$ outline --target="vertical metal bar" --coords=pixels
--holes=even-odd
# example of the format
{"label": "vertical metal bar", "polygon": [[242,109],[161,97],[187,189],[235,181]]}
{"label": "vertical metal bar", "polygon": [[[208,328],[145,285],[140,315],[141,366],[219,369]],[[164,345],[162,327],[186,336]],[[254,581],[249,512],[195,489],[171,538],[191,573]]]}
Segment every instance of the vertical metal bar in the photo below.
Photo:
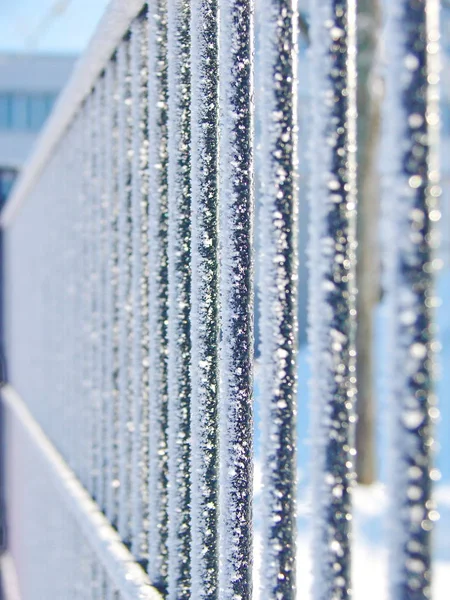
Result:
{"label": "vertical metal bar", "polygon": [[90,475],[91,481],[89,491],[96,500],[98,499],[100,482],[100,440],[101,418],[100,391],[99,387],[100,335],[99,276],[99,252],[101,231],[100,227],[99,166],[100,161],[99,140],[101,114],[100,105],[100,87],[98,82],[92,93],[91,99],[90,146],[89,201],[91,213],[90,224],[90,336],[89,344],[90,348],[90,377],[91,393],[90,402],[91,422],[90,426],[91,434],[91,471]]}
{"label": "vertical metal bar", "polygon": [[261,397],[263,496],[263,550],[261,570],[262,597],[270,599],[280,598],[295,599],[296,491],[296,427],[297,279],[297,84],[296,79],[297,3],[290,0],[264,0],[259,7],[263,15],[261,33],[262,106],[261,110],[262,124],[261,176],[262,188],[260,215],[260,236],[261,254],[259,291],[261,311]]}
{"label": "vertical metal bar", "polygon": [[311,101],[312,121],[310,159],[311,169],[310,208],[311,213],[309,259],[310,268],[309,333],[312,357],[311,401],[312,407],[314,539],[313,596],[316,600],[327,600],[332,597],[347,598],[351,596],[351,490],[354,483],[354,435],[356,390],[355,357],[356,314],[355,307],[356,189],[356,0],[311,0]]}
{"label": "vertical metal bar", "polygon": [[72,208],[72,263],[73,275],[72,322],[71,329],[72,343],[71,372],[72,406],[73,424],[72,439],[73,443],[72,448],[73,455],[72,460],[72,467],[78,478],[80,478],[80,434],[82,421],[81,416],[81,378],[82,373],[80,367],[80,319],[81,291],[80,287],[81,275],[81,246],[80,215],[81,211],[80,190],[82,168],[81,155],[81,116],[79,112],[74,123],[74,133],[73,144],[74,152],[73,156],[74,166],[72,174],[72,188],[70,201]]}
{"label": "vertical metal bar", "polygon": [[94,553],[91,549],[89,555],[90,570],[89,585],[89,589],[88,600],[100,600],[100,581],[101,575],[100,570],[100,566],[97,561]]}
{"label": "vertical metal bar", "polygon": [[190,260],[191,240],[191,193],[190,170],[191,115],[190,24],[190,0],[168,0],[168,50],[170,58],[168,65],[168,144],[169,148],[168,165],[168,205],[169,213],[168,228],[169,308],[168,347],[168,445],[169,477],[168,508],[170,516],[168,528],[168,600],[187,600],[191,597],[190,586],[190,554],[191,538],[190,515],[190,404],[191,394],[190,371],[191,342],[190,338],[191,278]]}
{"label": "vertical metal bar", "polygon": [[102,600],[110,600],[111,594],[111,584],[110,584],[107,572],[103,569],[102,579],[102,583],[101,596]]}
{"label": "vertical metal bar", "polygon": [[140,300],[141,290],[142,265],[141,254],[141,213],[140,209],[141,197],[140,164],[140,70],[141,66],[140,45],[141,40],[140,21],[136,18],[131,26],[130,33],[131,115],[131,173],[132,252],[131,259],[131,301],[133,334],[131,364],[132,392],[131,400],[133,425],[132,431],[131,478],[131,549],[136,558],[141,557],[142,549],[142,508],[140,494],[141,489],[140,480],[140,468],[139,451],[142,403],[142,387],[141,374],[143,369],[142,360],[141,335],[142,321]]}
{"label": "vertical metal bar", "polygon": [[[58,150],[59,160],[59,167],[57,171],[56,184],[59,191],[58,198],[58,205],[54,212],[57,232],[54,243],[54,249],[59,248],[58,257],[55,261],[54,273],[56,281],[55,298],[58,312],[57,331],[57,345],[55,349],[55,361],[54,366],[57,377],[54,384],[54,390],[56,398],[56,404],[58,411],[59,430],[55,431],[54,443],[58,446],[65,460],[69,460],[69,453],[68,442],[70,438],[70,427],[69,422],[67,388],[64,355],[65,343],[68,338],[66,329],[68,301],[66,296],[68,273],[66,261],[67,257],[68,237],[66,215],[67,210],[66,197],[67,174],[65,177],[65,170],[68,154],[66,139],[60,141]],[[61,398],[66,395],[66,403],[61,403]],[[67,137],[70,132],[66,132]]]}
{"label": "vertical metal bar", "polygon": [[98,81],[95,88],[96,100],[96,136],[95,153],[96,157],[95,190],[95,200],[96,207],[95,214],[97,222],[95,226],[96,250],[95,315],[95,396],[97,405],[95,426],[96,432],[97,455],[95,467],[97,472],[96,477],[97,482],[95,494],[95,498],[100,508],[104,510],[105,506],[106,462],[105,447],[106,406],[104,400],[105,381],[104,376],[105,342],[104,298],[105,280],[105,231],[106,221],[105,216],[106,186],[104,169],[105,161],[105,143],[106,139],[105,130],[105,79],[103,75]]}
{"label": "vertical metal bar", "polygon": [[148,245],[147,234],[148,192],[147,185],[148,163],[148,147],[146,126],[147,106],[147,37],[146,20],[139,17],[132,23],[131,34],[131,56],[132,142],[132,219],[133,223],[132,242],[132,294],[133,316],[132,374],[133,396],[133,434],[132,457],[132,551],[137,561],[141,561],[146,557],[147,541],[144,529],[144,505],[149,503],[146,486],[147,474],[148,413],[148,371],[143,367],[148,358]]}
{"label": "vertical metal bar", "polygon": [[54,442],[60,449],[63,455],[67,456],[67,436],[62,434],[67,432],[67,406],[61,406],[60,399],[63,394],[64,387],[63,358],[62,350],[64,335],[64,327],[66,303],[64,297],[64,284],[65,276],[64,261],[66,236],[64,234],[64,219],[62,209],[64,202],[64,185],[62,175],[64,171],[65,155],[64,143],[60,142],[58,149],[55,173],[53,178],[54,188],[58,190],[57,196],[58,204],[53,211],[54,232],[52,236],[52,251],[58,248],[60,252],[54,254],[53,261],[54,290],[53,297],[54,304],[53,321],[55,337],[54,357],[52,367],[54,384],[52,388],[55,410],[52,416],[55,429],[51,434]]}
{"label": "vertical metal bar", "polygon": [[92,365],[93,361],[92,352],[92,229],[93,215],[91,198],[92,164],[92,96],[87,98],[83,109],[85,113],[84,142],[83,160],[84,164],[83,181],[83,203],[84,207],[83,226],[84,247],[83,251],[84,265],[84,282],[83,317],[82,324],[84,332],[83,345],[83,370],[84,374],[83,409],[85,426],[84,427],[83,461],[84,483],[87,490],[92,493],[92,479],[93,463],[92,446],[93,442],[92,395]]}
{"label": "vertical metal bar", "polygon": [[220,515],[219,519],[220,555],[220,598],[249,600],[252,596],[252,492],[253,464],[252,444],[253,430],[252,408],[253,392],[253,274],[252,239],[253,214],[252,97],[252,34],[253,0],[221,0],[219,4],[220,16],[220,52],[219,56],[221,89],[220,100],[220,222],[219,244],[220,250],[220,294],[221,298],[220,317],[221,333],[220,356]]}
{"label": "vertical metal bar", "polygon": [[168,451],[167,447],[168,423],[168,355],[167,351],[168,339],[168,213],[167,181],[168,150],[167,114],[168,92],[167,67],[167,13],[166,0],[158,0],[149,6],[148,15],[149,37],[148,58],[148,107],[149,173],[149,267],[151,271],[149,281],[149,427],[149,559],[148,572],[153,584],[165,591],[167,587],[168,563],[167,537],[168,533],[168,514],[167,510],[168,496]]}
{"label": "vertical metal bar", "polygon": [[129,355],[131,330],[130,332],[131,252],[131,199],[130,182],[131,178],[129,152],[131,148],[130,133],[130,111],[129,44],[126,39],[120,45],[117,52],[118,95],[118,197],[118,293],[119,341],[118,348],[119,430],[118,441],[119,463],[119,503],[118,530],[125,543],[130,543],[131,527],[131,501],[130,497],[131,469],[131,410]]}
{"label": "vertical metal bar", "polygon": [[82,127],[80,143],[80,152],[82,164],[82,170],[80,192],[80,210],[81,214],[80,225],[80,233],[82,249],[81,264],[81,282],[83,282],[81,289],[80,332],[81,330],[80,343],[80,358],[82,378],[82,382],[80,392],[81,415],[80,466],[80,474],[84,485],[87,489],[88,475],[88,446],[89,442],[88,431],[89,424],[88,413],[88,374],[87,365],[88,361],[87,348],[87,335],[88,328],[87,309],[88,285],[87,225],[88,221],[88,205],[86,181],[87,155],[88,118],[89,114],[86,102],[82,109]]}
{"label": "vertical metal bar", "polygon": [[74,448],[73,467],[77,476],[81,481],[82,461],[82,448],[83,407],[82,396],[83,392],[82,349],[82,289],[81,285],[83,272],[82,237],[82,224],[83,206],[82,201],[83,143],[83,112],[81,108],[77,115],[74,126],[75,133],[73,145],[75,153],[74,157],[73,182],[71,201],[73,208],[73,268],[74,272],[73,325],[73,344],[74,348],[73,361],[71,366],[73,379],[72,380],[73,389],[72,393],[73,403],[73,436]]}
{"label": "vertical metal bar", "polygon": [[113,525],[117,524],[118,480],[118,456],[117,447],[118,425],[118,316],[117,308],[118,292],[118,208],[117,171],[117,65],[113,60],[108,66],[105,73],[105,169],[104,175],[106,186],[105,211],[105,226],[106,230],[105,249],[106,254],[104,299],[105,313],[105,349],[104,372],[105,385],[104,392],[104,401],[106,409],[105,441],[106,474],[105,507],[106,515]]}
{"label": "vertical metal bar", "polygon": [[[62,387],[61,352],[61,334],[63,327],[63,314],[62,281],[63,275],[62,270],[63,254],[64,250],[61,235],[61,231],[63,227],[60,210],[63,200],[61,172],[64,165],[63,150],[60,144],[57,153],[51,179],[53,188],[58,190],[57,196],[58,204],[52,212],[51,216],[50,245],[53,255],[51,260],[52,272],[52,306],[53,352],[51,367],[51,372],[53,384],[50,391],[52,407],[50,422],[49,436],[61,449],[64,454],[65,448],[65,441],[60,440],[59,432],[64,430],[66,418],[65,409],[58,406]],[[56,257],[54,252],[55,248],[60,249]]]}
{"label": "vertical metal bar", "polygon": [[[70,301],[70,280],[72,273],[69,262],[70,252],[70,235],[68,214],[70,210],[68,199],[70,175],[68,171],[68,165],[70,161],[71,139],[71,131],[69,127],[64,138],[60,144],[59,152],[60,158],[60,166],[58,173],[60,196],[57,208],[58,235],[56,242],[60,249],[58,269],[55,269],[55,275],[58,280],[59,288],[58,298],[60,317],[58,343],[58,355],[59,363],[56,367],[60,375],[59,385],[55,382],[55,389],[59,406],[59,412],[62,423],[58,433],[57,444],[66,461],[71,463],[71,452],[70,443],[71,439],[70,398],[70,391],[67,375],[67,362],[66,354],[70,345],[69,317]],[[60,401],[65,397],[65,402]]]}
{"label": "vertical metal bar", "polygon": [[75,142],[76,154],[76,184],[73,199],[75,218],[74,230],[75,240],[75,271],[76,275],[75,282],[74,331],[75,337],[74,341],[75,353],[73,368],[74,372],[74,398],[76,402],[74,409],[75,419],[74,430],[75,452],[74,462],[76,475],[84,484],[83,469],[83,434],[84,430],[83,399],[84,392],[83,347],[83,290],[84,258],[83,245],[84,241],[83,226],[84,207],[83,186],[83,151],[84,129],[84,110],[81,108],[76,121],[76,138]]}
{"label": "vertical metal bar", "polygon": [[66,311],[66,325],[63,338],[65,379],[64,385],[67,404],[67,445],[68,449],[67,460],[71,468],[75,471],[76,443],[77,401],[75,394],[75,342],[76,338],[74,312],[78,289],[76,278],[76,262],[79,258],[76,253],[75,236],[75,224],[77,207],[76,194],[77,159],[77,150],[76,146],[77,138],[76,119],[71,124],[65,143],[67,150],[64,173],[65,185],[65,201],[63,209],[66,221],[66,241],[67,245],[65,270],[67,279],[66,284],[67,303]]}
{"label": "vertical metal bar", "polygon": [[77,375],[75,370],[76,358],[76,330],[77,326],[75,314],[78,296],[77,263],[79,259],[76,250],[76,220],[78,207],[77,196],[77,180],[79,176],[79,169],[77,145],[77,122],[75,118],[71,125],[67,139],[65,143],[68,148],[68,155],[65,166],[65,195],[66,199],[64,208],[67,222],[67,262],[65,267],[67,275],[67,314],[66,329],[64,337],[65,388],[68,405],[67,409],[68,423],[68,461],[71,468],[76,471],[76,460],[77,454],[76,450],[77,436],[78,399],[75,392]]}
{"label": "vertical metal bar", "polygon": [[385,171],[385,219],[389,234],[385,244],[388,253],[386,285],[390,312],[391,358],[392,367],[389,390],[391,404],[390,495],[391,499],[390,548],[390,591],[393,598],[423,600],[431,597],[431,545],[430,534],[437,515],[432,497],[433,419],[438,414],[434,392],[434,356],[436,348],[434,316],[435,299],[434,278],[437,263],[434,252],[437,242],[435,223],[440,219],[439,200],[441,189],[439,184],[438,141],[439,110],[438,103],[439,4],[436,0],[420,2],[413,0],[399,0],[390,4],[387,38],[391,59],[387,75]]}
{"label": "vertical metal bar", "polygon": [[192,275],[191,300],[191,383],[191,486],[192,554],[194,559],[191,563],[192,597],[211,600],[218,597],[218,545],[217,541],[218,497],[218,261],[217,253],[218,193],[218,0],[193,0],[191,16],[191,63],[192,73],[191,128],[191,182],[192,198],[191,209],[192,229],[191,262]]}
{"label": "vertical metal bar", "polygon": [[88,166],[86,182],[88,210],[87,234],[88,238],[88,304],[87,308],[88,328],[87,350],[88,364],[88,377],[89,393],[86,399],[89,423],[89,441],[88,454],[89,474],[88,489],[93,497],[97,496],[99,476],[98,462],[99,456],[99,444],[98,427],[100,411],[98,392],[98,308],[97,304],[98,258],[99,210],[97,161],[98,163],[98,124],[99,118],[98,89],[94,89],[87,101],[89,109],[88,158]]}
{"label": "vertical metal bar", "polygon": [[68,166],[74,161],[73,126],[71,122],[62,145],[63,151],[63,166],[61,170],[62,188],[62,200],[60,206],[63,224],[61,232],[63,250],[62,254],[63,260],[61,267],[63,275],[62,279],[63,325],[61,333],[61,360],[62,384],[61,397],[65,396],[66,404],[62,409],[64,413],[64,429],[61,433],[65,444],[62,453],[69,465],[73,468],[72,459],[73,455],[72,446],[73,421],[71,413],[72,409],[71,396],[72,389],[69,368],[71,363],[69,355],[72,349],[71,322],[71,302],[72,298],[71,291],[72,287],[73,269],[71,263],[72,254],[71,249],[71,237],[72,231],[70,193],[71,173]]}

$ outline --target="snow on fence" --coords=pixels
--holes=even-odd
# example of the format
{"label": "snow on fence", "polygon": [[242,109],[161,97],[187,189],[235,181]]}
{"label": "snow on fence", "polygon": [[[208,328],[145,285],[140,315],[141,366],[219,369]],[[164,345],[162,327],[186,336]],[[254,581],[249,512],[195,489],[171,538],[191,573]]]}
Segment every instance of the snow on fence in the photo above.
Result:
{"label": "snow on fence", "polygon": [[[297,146],[307,141],[297,138],[297,9],[295,0],[261,0],[260,56],[262,89],[253,89],[253,0],[151,0],[114,0],[59,102],[1,218],[5,239],[7,346],[10,385],[3,392],[9,546],[18,574],[23,600],[86,598],[252,599],[296,598],[296,363],[297,213]],[[430,596],[430,532],[433,520],[431,443],[433,408],[433,254],[440,190],[436,160],[438,23],[435,1],[392,0],[386,114],[388,161],[384,224],[393,251],[387,265],[387,291],[391,301],[392,367],[392,501],[398,518],[392,530],[392,597],[422,599]],[[351,596],[351,533],[356,385],[355,373],[356,129],[356,0],[310,0],[311,125],[310,146],[310,318],[313,473],[313,599],[343,599]],[[252,514],[254,313],[254,287],[260,298],[260,398],[262,425],[261,455],[263,476],[262,514]],[[262,124],[260,217],[255,226],[259,251],[254,257],[253,105]],[[262,552],[260,577],[252,591],[253,535],[255,522],[261,522]]]}

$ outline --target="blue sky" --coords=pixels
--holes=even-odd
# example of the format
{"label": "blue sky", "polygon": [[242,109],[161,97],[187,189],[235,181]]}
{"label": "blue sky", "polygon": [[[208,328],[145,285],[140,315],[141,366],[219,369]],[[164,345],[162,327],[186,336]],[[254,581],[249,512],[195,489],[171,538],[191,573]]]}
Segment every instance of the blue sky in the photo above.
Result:
{"label": "blue sky", "polygon": [[29,52],[77,54],[83,50],[94,32],[97,24],[110,0],[14,0],[2,0],[0,4],[0,52]]}

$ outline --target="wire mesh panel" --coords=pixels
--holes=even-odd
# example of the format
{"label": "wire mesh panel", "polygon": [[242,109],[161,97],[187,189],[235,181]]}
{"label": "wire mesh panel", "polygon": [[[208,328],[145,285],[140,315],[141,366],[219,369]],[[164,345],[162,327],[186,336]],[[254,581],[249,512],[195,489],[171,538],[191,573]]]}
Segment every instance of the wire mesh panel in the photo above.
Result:
{"label": "wire mesh panel", "polygon": [[[97,35],[59,103],[1,218],[5,239],[7,342],[10,384],[2,393],[6,436],[5,464],[9,547],[17,569],[23,600],[130,600],[134,599],[207,600],[295,599],[306,585],[295,580],[299,565],[297,517],[299,450],[297,411],[307,400],[299,397],[297,326],[298,270],[298,188],[298,145],[310,147],[310,314],[312,458],[308,476],[312,493],[312,595],[315,600],[337,600],[351,597],[351,577],[356,381],[355,327],[356,110],[356,0],[310,0],[310,20],[299,17],[296,0],[258,0],[259,34],[253,34],[253,0],[113,0]],[[388,81],[389,165],[385,225],[394,249],[387,270],[394,369],[389,417],[396,446],[391,493],[396,518],[392,536],[392,598],[429,598],[431,562],[429,530],[437,517],[432,496],[431,424],[436,413],[433,390],[434,221],[439,220],[436,121],[437,15],[433,1],[397,0],[392,3],[389,42],[394,50]],[[298,21],[306,31],[310,48],[310,136],[298,136],[297,120],[298,54]],[[262,468],[261,503],[253,502],[253,470]],[[256,44],[261,86],[253,86]],[[255,148],[253,110],[255,105],[260,146]],[[261,423],[261,435],[254,430],[254,414]]]}

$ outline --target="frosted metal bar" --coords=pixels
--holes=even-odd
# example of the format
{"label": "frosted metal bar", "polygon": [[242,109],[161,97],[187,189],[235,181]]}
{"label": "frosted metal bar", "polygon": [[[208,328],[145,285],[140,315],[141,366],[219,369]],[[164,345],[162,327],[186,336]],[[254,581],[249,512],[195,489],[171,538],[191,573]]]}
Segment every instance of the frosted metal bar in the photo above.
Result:
{"label": "frosted metal bar", "polygon": [[64,209],[67,222],[66,277],[67,310],[66,327],[64,338],[64,349],[65,385],[68,405],[67,409],[68,429],[67,433],[68,445],[67,460],[74,471],[78,473],[77,456],[77,440],[79,433],[78,427],[79,409],[79,397],[76,392],[77,382],[80,374],[76,369],[76,339],[78,326],[76,315],[76,305],[78,298],[78,273],[77,266],[79,259],[77,252],[77,213],[79,209],[77,194],[78,177],[80,170],[80,165],[78,161],[78,130],[76,119],[71,125],[66,144],[69,149],[65,167],[65,177],[66,181],[65,194],[65,204]]}
{"label": "frosted metal bar", "polygon": [[252,254],[253,200],[253,173],[252,66],[253,0],[222,0],[219,4],[220,16],[220,86],[220,227],[219,240],[220,262],[220,319],[221,333],[220,356],[220,442],[220,505],[219,528],[220,550],[220,598],[232,600],[238,597],[244,600],[252,599],[252,543],[253,539],[252,502],[253,453],[252,449],[253,427],[252,411],[253,393],[253,258]]}
{"label": "frosted metal bar", "polygon": [[260,323],[261,347],[261,396],[263,492],[262,496],[263,516],[262,531],[261,596],[268,599],[295,599],[296,489],[296,416],[297,290],[297,122],[296,41],[297,3],[290,0],[264,0],[261,4],[261,61],[262,97],[260,110],[262,131],[261,167],[260,246],[260,279],[259,288],[261,312]]}
{"label": "frosted metal bar", "polygon": [[117,165],[118,160],[117,97],[117,62],[111,62],[108,66],[105,73],[105,155],[104,174],[106,187],[105,210],[105,260],[105,286],[104,290],[105,324],[104,392],[105,416],[105,450],[106,468],[105,514],[113,524],[117,524],[118,482],[119,484],[117,441],[118,431],[118,306],[118,197],[117,180],[118,176]]}
{"label": "frosted metal bar", "polygon": [[89,456],[89,478],[88,489],[95,500],[98,494],[99,476],[99,435],[100,413],[98,371],[99,352],[98,345],[99,340],[98,321],[99,314],[98,305],[98,250],[100,229],[99,224],[99,205],[98,166],[99,154],[98,150],[100,111],[99,102],[99,90],[97,85],[87,103],[90,107],[89,116],[89,125],[90,135],[89,146],[90,150],[89,157],[89,167],[87,180],[89,211],[88,235],[89,287],[88,313],[89,325],[88,352],[89,367],[89,380],[90,392],[88,400],[90,445]]}
{"label": "frosted metal bar", "polygon": [[82,294],[80,290],[80,283],[83,277],[83,245],[82,224],[83,206],[82,183],[83,161],[83,112],[79,112],[74,124],[75,133],[74,144],[75,155],[73,172],[74,182],[71,199],[73,205],[74,223],[74,263],[75,281],[74,298],[73,348],[74,356],[72,365],[73,373],[74,424],[73,431],[74,447],[73,466],[78,478],[82,480],[82,465],[83,413],[82,408],[83,386],[83,372],[82,368],[83,360],[83,347],[82,306]]}
{"label": "frosted metal bar", "polygon": [[190,516],[190,400],[191,396],[190,367],[191,344],[190,335],[190,308],[191,286],[190,252],[191,246],[191,211],[190,152],[191,130],[190,115],[191,89],[190,52],[190,0],[168,0],[168,50],[170,58],[168,65],[168,205],[169,212],[168,227],[169,324],[168,331],[168,458],[169,475],[168,508],[170,517],[168,525],[168,600],[187,600],[191,598],[190,587],[190,555],[191,539]]}
{"label": "frosted metal bar", "polygon": [[218,545],[217,541],[218,495],[218,263],[217,255],[218,197],[218,4],[216,0],[192,0],[191,5],[191,70],[192,77],[191,116],[191,185],[192,195],[191,212],[192,226],[191,265],[192,272],[191,299],[191,390],[191,517],[192,545],[191,554],[194,559],[191,563],[191,596],[203,600],[216,598],[218,593]]}
{"label": "frosted metal bar", "polygon": [[389,524],[390,574],[390,592],[392,598],[423,600],[431,598],[431,531],[438,516],[432,496],[433,466],[433,422],[438,414],[435,395],[434,355],[436,350],[434,312],[437,233],[434,224],[440,219],[439,198],[441,194],[438,159],[439,99],[438,83],[439,25],[439,2],[432,0],[421,2],[398,0],[389,4],[387,38],[391,52],[387,70],[385,145],[385,174],[384,222],[386,253],[386,284],[390,321],[390,366],[389,389],[391,426],[389,495],[391,503]]}
{"label": "frosted metal bar", "polygon": [[105,458],[104,454],[105,428],[105,411],[103,387],[104,338],[104,299],[103,292],[105,272],[105,250],[104,213],[105,191],[104,168],[105,151],[104,144],[105,111],[104,90],[104,76],[97,83],[94,94],[95,113],[94,178],[94,212],[95,218],[94,229],[95,251],[94,262],[95,266],[94,281],[94,391],[95,411],[94,415],[95,449],[94,459],[95,479],[95,486],[93,496],[100,507],[104,510],[105,478]]}
{"label": "frosted metal bar", "polygon": [[109,240],[110,232],[110,207],[113,201],[111,190],[111,172],[106,161],[111,157],[113,143],[112,138],[113,134],[112,125],[109,119],[110,115],[110,106],[112,102],[113,90],[105,71],[99,83],[100,98],[99,103],[100,114],[99,125],[99,162],[98,166],[99,180],[99,244],[98,261],[99,267],[98,296],[99,354],[98,360],[99,382],[100,426],[99,445],[99,481],[97,502],[103,511],[106,512],[106,499],[108,486],[109,464],[112,459],[109,454],[108,421],[112,400],[109,395],[111,387],[110,382],[114,375],[111,364],[107,364],[108,351],[107,344],[110,340],[111,314],[108,304],[108,295],[112,284],[111,279],[113,275],[109,270],[110,252]]}
{"label": "frosted metal bar", "polygon": [[93,276],[92,272],[93,266],[93,231],[94,221],[92,193],[92,157],[93,117],[92,94],[87,100],[84,107],[85,115],[84,148],[83,197],[84,208],[83,225],[84,247],[84,279],[83,318],[82,325],[84,330],[83,351],[84,388],[83,399],[83,412],[85,424],[84,432],[83,459],[85,473],[83,483],[92,495],[93,483],[93,430],[94,426],[93,419],[93,364],[92,331],[93,323],[92,314]]}
{"label": "frosted metal bar", "polygon": [[312,464],[314,517],[313,524],[313,596],[315,600],[327,600],[332,597],[349,598],[351,594],[351,550],[350,545],[352,510],[351,493],[354,482],[354,437],[356,388],[355,351],[356,313],[355,309],[356,187],[356,5],[354,0],[324,1],[311,0],[311,137],[310,160],[311,175],[310,198],[310,233],[309,262],[310,266],[309,337],[311,348],[312,379],[310,385],[312,419]]}
{"label": "frosted metal bar", "polygon": [[168,355],[167,351],[168,339],[168,218],[167,175],[168,151],[167,112],[168,92],[167,69],[167,12],[165,0],[157,0],[149,5],[148,16],[148,108],[149,214],[149,402],[149,530],[148,534],[149,554],[148,568],[151,581],[163,590],[167,589],[168,561],[167,539],[168,533],[168,514],[167,510],[168,496],[168,439]]}
{"label": "frosted metal bar", "polygon": [[130,496],[131,480],[131,451],[132,437],[131,406],[132,396],[130,366],[131,308],[131,194],[130,185],[131,173],[130,156],[131,144],[130,119],[131,115],[129,63],[129,41],[123,41],[117,51],[118,103],[118,294],[119,337],[118,342],[118,390],[119,394],[118,423],[119,428],[118,441],[119,465],[119,501],[118,530],[124,542],[129,544],[131,535],[131,500]]}
{"label": "frosted metal bar", "polygon": [[144,518],[148,503],[147,477],[148,403],[148,373],[144,366],[148,359],[148,243],[147,236],[148,218],[147,185],[148,147],[146,122],[147,112],[147,34],[146,21],[138,17],[132,24],[130,50],[131,62],[132,142],[132,185],[131,192],[132,214],[132,295],[133,331],[132,354],[133,424],[131,490],[132,498],[132,551],[137,561],[141,561],[147,557],[147,540],[144,529]]}

